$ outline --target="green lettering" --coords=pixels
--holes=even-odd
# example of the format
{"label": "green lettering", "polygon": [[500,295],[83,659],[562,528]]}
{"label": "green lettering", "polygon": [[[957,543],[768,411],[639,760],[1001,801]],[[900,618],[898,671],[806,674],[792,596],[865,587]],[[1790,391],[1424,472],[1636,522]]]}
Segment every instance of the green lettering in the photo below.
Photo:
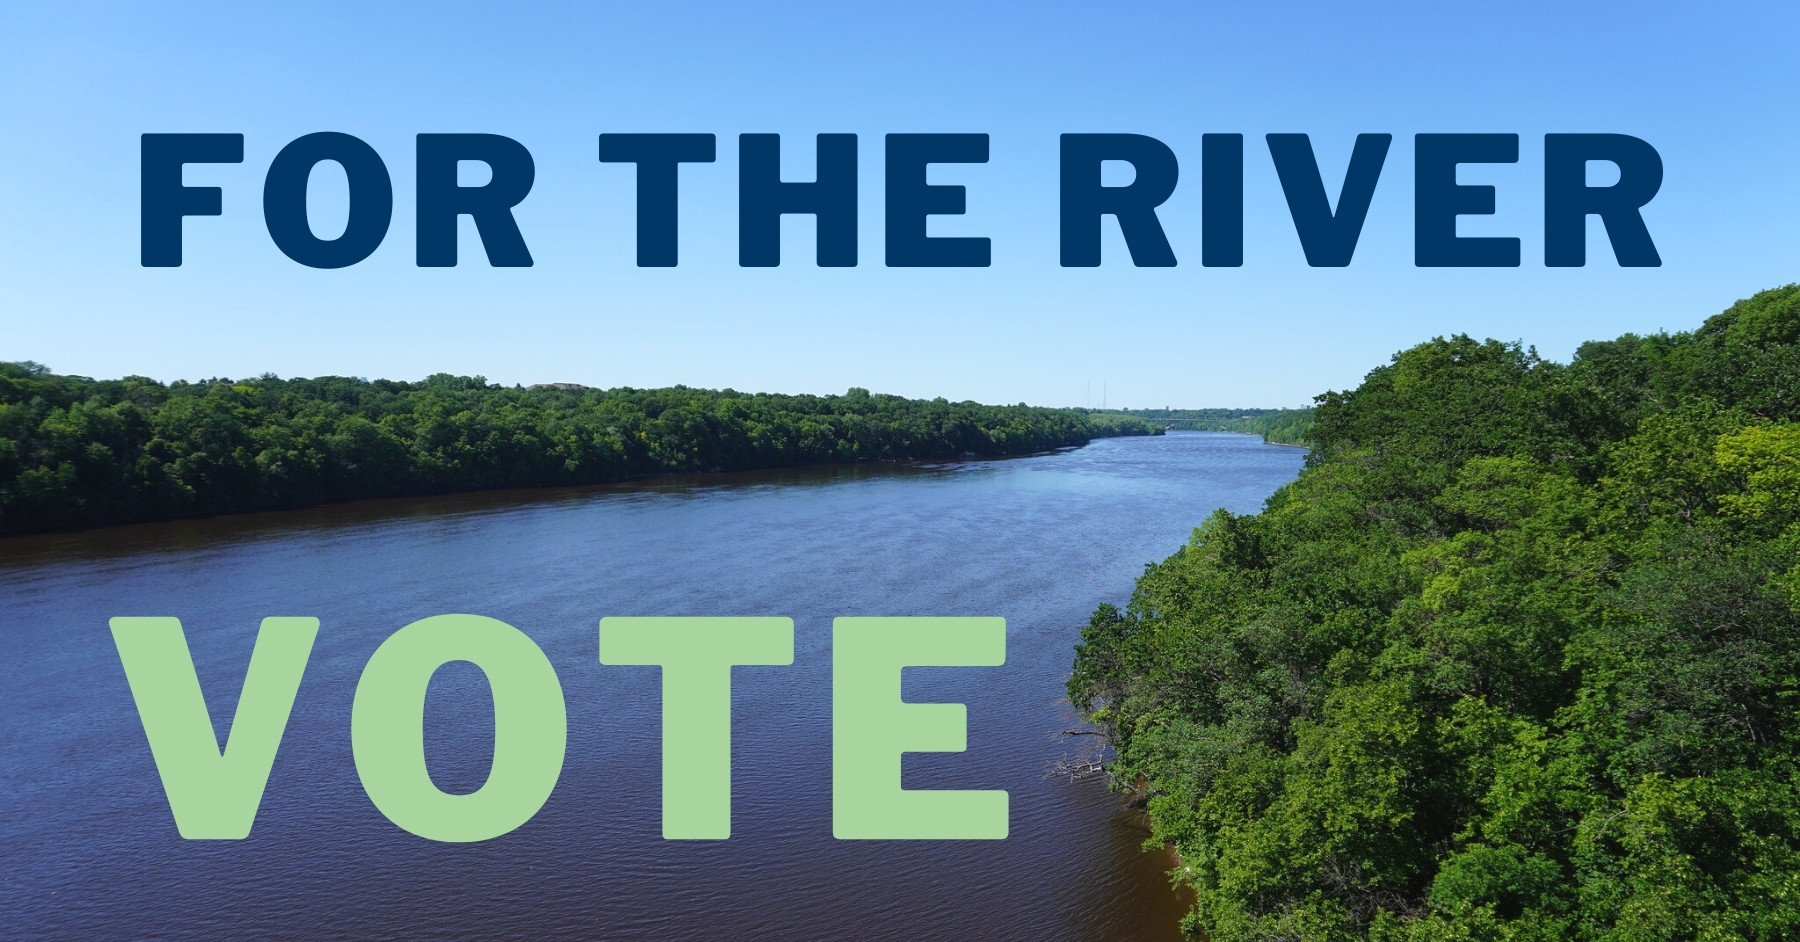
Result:
{"label": "green lettering", "polygon": [[[446,614],[415,621],[388,638],[371,657],[358,682],[352,709],[352,748],[358,775],[371,801],[392,823],[418,836],[445,842],[479,842],[508,833],[528,821],[548,799],[559,777],[566,749],[567,716],[563,693],[552,665],[530,637],[503,622],[478,615]],[[475,663],[487,676],[494,708],[494,751],[488,779],[481,788],[464,796],[441,792],[429,778],[423,744],[424,698],[431,678],[443,664],[460,660]]]}
{"label": "green lettering", "polygon": [[600,622],[599,658],[607,665],[658,665],[662,667],[663,708],[662,719],[663,838],[673,840],[729,838],[731,818],[731,667],[739,665],[790,665],[794,656],[793,620],[780,617],[605,617]]}
{"label": "green lettering", "polygon": [[833,626],[833,831],[838,839],[1004,839],[1008,832],[1009,795],[1003,790],[903,790],[900,761],[903,752],[961,752],[967,748],[966,709],[963,704],[905,703],[901,696],[901,669],[906,666],[999,666],[1005,661],[1005,621],[997,617],[835,618]]}
{"label": "green lettering", "polygon": [[307,617],[271,617],[262,620],[224,750],[220,748],[179,618],[170,617],[117,617],[110,619],[111,631],[180,835],[187,839],[238,840],[249,835],[319,626],[319,619]]}

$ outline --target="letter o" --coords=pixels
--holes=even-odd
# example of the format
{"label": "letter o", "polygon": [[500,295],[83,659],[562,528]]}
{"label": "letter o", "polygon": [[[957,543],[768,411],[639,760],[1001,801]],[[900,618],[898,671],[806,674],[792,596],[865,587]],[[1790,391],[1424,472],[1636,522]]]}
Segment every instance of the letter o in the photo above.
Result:
{"label": "letter o", "polygon": [[[354,136],[336,132],[316,132],[293,140],[275,156],[265,178],[263,201],[266,228],[279,249],[291,259],[313,268],[334,269],[356,264],[371,255],[384,239],[392,217],[393,195],[391,181],[383,161],[369,145]],[[324,160],[337,161],[345,171],[349,192],[349,215],[344,232],[334,240],[320,240],[312,232],[307,213],[307,191],[312,167]]]}
{"label": "letter o", "polygon": [[[414,621],[384,641],[367,663],[355,691],[352,715],[352,746],[357,773],[369,798],[392,823],[415,835],[442,842],[476,842],[503,835],[526,823],[542,806],[558,782],[566,748],[567,718],[563,693],[550,661],[528,636],[504,622],[477,615],[447,614]],[[470,661],[483,671],[491,688],[494,713],[494,752],[489,777],[480,789],[462,796],[442,792],[430,779],[425,760],[423,736],[424,700],[430,680],[439,668],[452,661]]]}

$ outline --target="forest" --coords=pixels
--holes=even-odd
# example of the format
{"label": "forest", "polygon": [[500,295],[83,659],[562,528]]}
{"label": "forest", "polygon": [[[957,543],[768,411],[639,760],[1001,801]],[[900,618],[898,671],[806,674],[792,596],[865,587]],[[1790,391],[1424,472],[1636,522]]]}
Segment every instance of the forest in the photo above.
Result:
{"label": "forest", "polygon": [[1176,881],[1196,894],[1183,929],[1209,940],[1768,940],[1800,938],[1800,348],[1800,285],[1746,298],[1693,330],[1587,343],[1564,365],[1519,345],[1452,336],[1405,349],[1351,390],[1318,396],[1306,469],[1253,516],[1215,511],[1171,557],[1147,567],[1126,607],[1101,606],[1082,633],[1067,692],[1109,741],[1111,780],[1145,808],[1153,844],[1177,851]]}
{"label": "forest", "polygon": [[598,390],[567,384],[504,388],[477,377],[437,374],[417,383],[337,377],[159,382],[139,376],[103,381],[57,374],[34,362],[0,363],[0,536],[191,516],[307,506],[325,502],[494,488],[589,484],[659,473],[750,469],[824,463],[1004,457],[1084,444],[1093,437],[1160,434],[1163,426],[1125,417],[1095,420],[1078,410],[908,399],[855,388],[836,396],[751,394],[688,388]]}

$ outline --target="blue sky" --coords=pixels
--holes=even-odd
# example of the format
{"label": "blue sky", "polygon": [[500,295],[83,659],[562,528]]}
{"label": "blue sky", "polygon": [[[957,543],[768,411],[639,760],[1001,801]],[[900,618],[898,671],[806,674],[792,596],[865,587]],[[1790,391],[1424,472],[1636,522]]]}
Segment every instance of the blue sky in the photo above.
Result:
{"label": "blue sky", "polygon": [[[1069,405],[1106,398],[1111,406],[1299,405],[1326,388],[1347,388],[1399,348],[1457,331],[1528,343],[1561,360],[1585,339],[1692,326],[1739,298],[1800,273],[1800,72],[1792,67],[1795,6],[1614,4],[796,4],[340,5],[11,3],[0,6],[0,359],[36,359],[64,372],[185,378],[264,373],[414,378],[438,371],[484,374],[493,380],[834,393],[852,385],[913,396]],[[380,250],[351,269],[312,271],[281,256],[262,226],[261,178],[284,143],[321,129],[356,134],[383,155],[395,186],[395,219]],[[504,133],[532,150],[537,184],[516,213],[537,266],[488,269],[465,219],[459,268],[419,269],[413,263],[413,136],[423,131]],[[1057,136],[1087,131],[1147,133],[1171,145],[1182,162],[1182,183],[1161,212],[1179,267],[1134,269],[1110,220],[1100,269],[1058,267]],[[1542,267],[1542,134],[1615,131],[1645,138],[1663,155],[1666,180],[1644,215],[1665,265],[1620,270],[1594,218],[1585,269]],[[785,219],[781,268],[736,266],[737,134],[781,132],[785,177],[811,179],[813,134],[854,131],[860,142],[860,266],[815,268],[810,217]],[[1460,181],[1497,186],[1497,214],[1461,220],[1460,234],[1519,236],[1525,263],[1518,269],[1416,269],[1412,262],[1412,135],[1423,132],[1519,133],[1520,163],[1463,167]],[[887,269],[882,263],[882,135],[931,131],[991,134],[990,163],[933,167],[931,181],[968,187],[968,214],[932,220],[931,234],[991,237],[990,269]],[[1351,267],[1307,268],[1262,138],[1269,132],[1308,132],[1334,197],[1357,132],[1396,135]],[[187,220],[183,268],[138,266],[138,141],[143,132],[244,133],[245,163],[189,168],[188,184],[223,186],[225,215]],[[596,162],[595,136],[604,131],[714,132],[719,162],[682,168],[680,267],[635,268],[633,169]],[[1210,131],[1246,134],[1245,265],[1235,270],[1199,266],[1200,136]],[[345,185],[327,164],[314,173],[314,225],[323,235],[342,225]]]}

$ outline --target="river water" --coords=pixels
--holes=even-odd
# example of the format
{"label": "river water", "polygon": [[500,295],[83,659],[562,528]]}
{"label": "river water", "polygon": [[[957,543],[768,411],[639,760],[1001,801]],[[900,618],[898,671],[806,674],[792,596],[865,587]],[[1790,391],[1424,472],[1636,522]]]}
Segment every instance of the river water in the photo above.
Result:
{"label": "river water", "polygon": [[[1096,777],[1072,782],[1049,772],[1088,745],[1061,694],[1079,629],[1099,602],[1123,603],[1144,563],[1167,556],[1215,506],[1248,513],[1298,472],[1304,453],[1237,434],[1178,432],[1155,438],[1105,439],[1075,450],[1021,459],[928,466],[861,466],[659,479],[609,487],[503,492],[391,501],[0,540],[0,935],[9,938],[482,938],[652,940],[1175,940],[1182,906],[1165,878],[1166,855],[1141,852],[1143,826]],[[479,844],[437,844],[398,830],[364,796],[352,762],[349,713],[359,671],[382,639],[413,620],[453,611],[494,616],[531,635],[555,665],[569,707],[569,748],[557,789],[534,819],[507,835]],[[1010,837],[1000,841],[836,841],[831,831],[830,619],[843,615],[1000,615],[1008,622],[1004,667],[906,669],[907,700],[967,703],[968,751],[906,757],[905,787],[1003,789],[1010,793]],[[225,738],[261,617],[310,614],[323,623],[249,839],[187,842],[178,836],[106,623],[115,615],[180,616],[217,731]],[[656,668],[599,665],[596,622],[605,615],[787,615],[797,624],[794,665],[734,669],[732,837],[721,842],[660,839],[660,678]],[[433,780],[446,791],[471,792],[485,781],[492,748],[491,702],[483,674],[463,661],[440,669],[427,696],[427,756]]]}

